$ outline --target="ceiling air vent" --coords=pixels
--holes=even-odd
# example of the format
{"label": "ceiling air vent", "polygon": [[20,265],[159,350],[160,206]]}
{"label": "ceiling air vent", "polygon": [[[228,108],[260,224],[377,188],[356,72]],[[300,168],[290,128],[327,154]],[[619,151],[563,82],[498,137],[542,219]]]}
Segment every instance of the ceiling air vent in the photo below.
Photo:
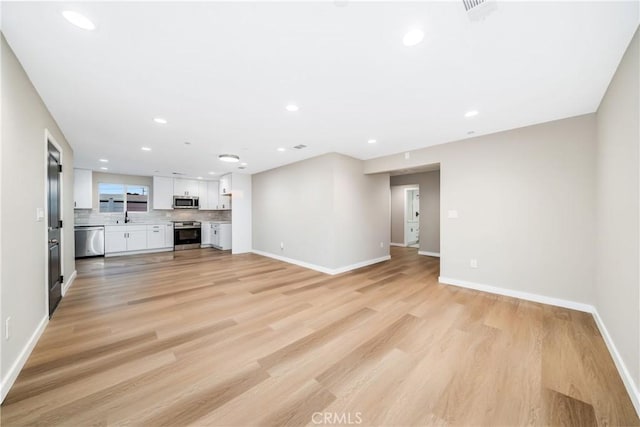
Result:
{"label": "ceiling air vent", "polygon": [[490,14],[497,9],[497,2],[494,0],[462,0],[466,11],[471,21],[476,21],[483,20]]}
{"label": "ceiling air vent", "polygon": [[300,144],[293,147],[295,149],[302,149],[307,147],[306,145]]}
{"label": "ceiling air vent", "polygon": [[485,3],[485,0],[463,0],[464,6],[465,6],[465,10],[468,12],[472,9],[479,6],[484,3]]}

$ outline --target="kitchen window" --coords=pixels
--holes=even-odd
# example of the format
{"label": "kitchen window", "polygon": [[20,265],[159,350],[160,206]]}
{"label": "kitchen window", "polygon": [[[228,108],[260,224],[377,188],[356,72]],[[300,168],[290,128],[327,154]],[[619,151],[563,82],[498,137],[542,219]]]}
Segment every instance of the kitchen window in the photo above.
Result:
{"label": "kitchen window", "polygon": [[99,213],[124,213],[125,211],[132,212],[148,212],[149,187],[141,185],[111,184],[113,183],[98,183],[99,203]]}

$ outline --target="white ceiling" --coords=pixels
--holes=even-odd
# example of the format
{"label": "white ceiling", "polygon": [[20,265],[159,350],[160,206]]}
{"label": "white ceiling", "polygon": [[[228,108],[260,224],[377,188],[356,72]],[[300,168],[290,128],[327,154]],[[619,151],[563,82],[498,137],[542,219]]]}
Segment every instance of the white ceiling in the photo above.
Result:
{"label": "white ceiling", "polygon": [[[14,2],[2,4],[2,31],[74,149],[77,167],[100,170],[99,158],[107,158],[110,172],[149,175],[176,172],[209,178],[208,171],[227,172],[239,167],[217,161],[218,153],[236,153],[249,164],[245,172],[254,173],[327,152],[336,152],[367,159],[469,137],[468,131],[484,134],[595,111],[639,21],[639,2],[501,2],[485,19],[471,22],[461,1],[363,3],[340,1],[294,3],[66,2]],[[69,24],[60,13],[70,9],[82,13],[98,25],[95,31],[84,31]],[[423,43],[410,48],[401,44],[404,33],[415,26],[425,30]],[[301,108],[294,114],[284,109],[291,101]],[[158,116],[168,119],[166,126],[154,123],[152,119]],[[478,109],[477,117],[464,118],[465,111]],[[290,149],[299,143],[309,146],[303,150]],[[152,147],[150,152],[140,151],[141,146]]]}

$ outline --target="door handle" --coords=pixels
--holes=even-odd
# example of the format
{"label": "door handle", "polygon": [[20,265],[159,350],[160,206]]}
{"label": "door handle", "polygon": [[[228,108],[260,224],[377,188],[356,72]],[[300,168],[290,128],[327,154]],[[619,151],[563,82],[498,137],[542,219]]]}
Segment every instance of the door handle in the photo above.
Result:
{"label": "door handle", "polygon": [[52,239],[48,241],[51,244],[57,244],[58,242],[58,240],[56,239]]}

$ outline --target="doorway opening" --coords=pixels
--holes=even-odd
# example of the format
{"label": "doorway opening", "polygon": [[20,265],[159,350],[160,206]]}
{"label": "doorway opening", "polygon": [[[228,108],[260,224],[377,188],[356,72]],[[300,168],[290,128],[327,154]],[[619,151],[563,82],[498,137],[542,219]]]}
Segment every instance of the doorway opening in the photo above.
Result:
{"label": "doorway opening", "polygon": [[414,253],[418,255],[432,257],[440,257],[440,232],[441,228],[440,187],[440,164],[429,164],[423,166],[399,170],[390,172],[390,197],[391,201],[390,224],[391,246],[399,246],[409,249],[401,251],[396,250],[392,253],[401,254]]}
{"label": "doorway opening", "polygon": [[420,227],[419,218],[420,212],[419,187],[405,188],[404,194],[405,214],[404,239],[404,245],[410,247],[419,248],[420,236]]}

